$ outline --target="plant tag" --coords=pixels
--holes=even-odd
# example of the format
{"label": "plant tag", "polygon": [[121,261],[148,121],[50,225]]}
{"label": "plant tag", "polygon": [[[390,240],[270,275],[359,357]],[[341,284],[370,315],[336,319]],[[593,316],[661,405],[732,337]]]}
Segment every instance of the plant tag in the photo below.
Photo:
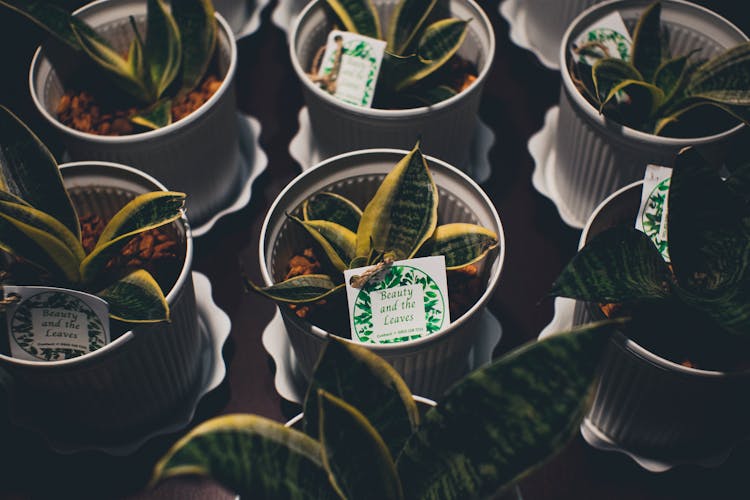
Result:
{"label": "plant tag", "polygon": [[575,61],[593,66],[596,61],[604,57],[614,57],[627,62],[630,58],[632,41],[627,28],[619,12],[613,12],[593,24],[582,32],[570,49]]}
{"label": "plant tag", "polygon": [[35,286],[3,286],[4,299],[15,298],[6,308],[6,321],[11,354],[15,358],[33,361],[54,361],[72,358],[94,351],[110,342],[108,303],[98,297],[78,291],[51,287]]}
{"label": "plant tag", "polygon": [[443,255],[398,261],[386,266],[371,276],[361,288],[354,288],[350,282],[352,277],[356,277],[372,270],[373,266],[344,271],[349,309],[352,339],[364,343],[394,343],[421,338],[437,332],[450,325],[450,318],[445,261]]}
{"label": "plant tag", "polygon": [[640,208],[636,220],[635,227],[650,237],[666,261],[670,262],[668,247],[667,222],[667,212],[670,182],[672,173],[672,168],[653,165],[648,165],[645,172]]}
{"label": "plant tag", "polygon": [[334,30],[329,34],[326,49],[324,53],[318,74],[314,79],[322,88],[341,100],[350,104],[365,107],[371,107],[375,89],[386,45],[384,41],[349,32]]}

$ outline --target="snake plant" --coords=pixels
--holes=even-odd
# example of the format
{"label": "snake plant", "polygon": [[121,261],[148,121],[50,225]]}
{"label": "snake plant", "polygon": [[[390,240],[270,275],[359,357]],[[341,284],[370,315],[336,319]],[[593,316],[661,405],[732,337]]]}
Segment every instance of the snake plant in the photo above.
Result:
{"label": "snake plant", "polygon": [[[661,3],[657,0],[643,11],[634,29],[630,58],[605,57],[601,52],[587,50],[586,46],[575,49],[587,55],[572,67],[578,89],[606,116],[626,126],[657,135],[668,133],[669,127],[690,119],[690,112],[698,108],[713,107],[746,124],[750,123],[750,42],[743,43],[705,61],[694,57],[699,50],[683,54],[670,54],[667,32],[661,25]],[[700,123],[693,123],[692,130],[700,127]],[[596,61],[589,66],[592,56]]]}
{"label": "snake plant", "polygon": [[152,485],[169,477],[192,474],[212,477],[244,498],[303,499],[464,499],[487,498],[508,487],[561,450],[576,433],[587,406],[599,360],[609,338],[612,323],[598,323],[529,344],[468,375],[449,390],[440,402],[421,415],[407,386],[389,364],[362,346],[331,338],[319,360],[305,398],[302,430],[293,429],[257,415],[229,415],[217,417],[201,424],[176,443],[156,465]]}
{"label": "snake plant", "polygon": [[32,285],[41,284],[73,289],[95,294],[109,303],[110,317],[127,322],[153,322],[169,320],[169,309],[162,290],[150,273],[143,269],[133,271],[113,283],[102,283],[105,266],[137,234],[170,223],[181,216],[185,197],[184,193],[168,192],[153,192],[137,196],[116,213],[105,227],[93,250],[87,254],[82,245],[79,219],[69,195],[64,186],[56,161],[49,151],[25,124],[4,107],[0,106],[0,249],[34,266],[44,278],[41,283],[13,283],[20,285]]}
{"label": "snake plant", "polygon": [[[289,214],[290,220],[308,234],[324,251],[333,268],[340,272],[365,266],[376,266],[420,256],[444,255],[447,270],[456,270],[480,261],[498,245],[498,237],[494,232],[478,225],[463,223],[438,224],[438,191],[418,143],[386,176],[363,212],[355,203],[336,193],[320,193],[305,201],[300,209],[301,217]],[[317,302],[344,290],[343,275],[308,274],[294,277],[264,288],[248,282],[250,288],[280,303],[307,304]]]}
{"label": "snake plant", "polygon": [[[647,322],[656,323],[649,331],[656,336],[674,332],[679,338],[672,339],[678,343],[692,342],[694,336],[700,353],[715,348],[718,363],[726,353],[725,346],[750,343],[750,212],[748,204],[750,189],[750,163],[738,166],[725,182],[694,148],[682,150],[676,158],[667,199],[667,245],[671,262],[667,263],[655,245],[647,235],[629,225],[613,227],[593,237],[566,266],[554,284],[551,294],[597,303],[619,304],[633,319],[631,326],[635,328],[640,315],[643,319],[641,326]],[[644,342],[651,344],[664,343],[658,338],[644,338]],[[676,346],[665,346],[670,350],[685,350]]]}
{"label": "snake plant", "polygon": [[42,28],[67,47],[86,56],[114,84],[132,98],[143,111],[130,118],[136,124],[153,129],[171,124],[171,105],[175,98],[190,91],[200,83],[213,56],[216,43],[216,24],[212,0],[186,0],[172,1],[170,10],[164,0],[147,0],[147,16],[145,24],[145,40],[139,31],[134,18],[130,17],[133,37],[125,58],[104,38],[85,22],[52,3],[38,0],[0,0],[0,4],[20,13]]}
{"label": "snake plant", "polygon": [[377,11],[371,0],[325,0],[328,6],[345,30],[387,42],[381,73],[376,90],[376,98],[381,99],[384,94],[399,96],[403,99],[411,99],[427,105],[441,101],[454,95],[461,89],[456,89],[445,83],[428,78],[446,65],[459,49],[466,36],[469,21],[449,17],[447,6],[438,0],[400,0],[393,11],[385,34]]}

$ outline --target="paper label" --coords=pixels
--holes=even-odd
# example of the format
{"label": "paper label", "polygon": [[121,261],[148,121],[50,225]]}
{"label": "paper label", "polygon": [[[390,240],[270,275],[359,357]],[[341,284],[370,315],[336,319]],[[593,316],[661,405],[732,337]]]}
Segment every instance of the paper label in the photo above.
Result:
{"label": "paper label", "polygon": [[16,358],[34,361],[53,361],[72,358],[97,350],[110,342],[108,307],[106,302],[98,297],[78,291],[50,287],[32,286],[3,286],[4,298],[15,296],[18,301],[6,307],[6,319],[11,355]]}
{"label": "paper label", "polygon": [[672,172],[671,168],[653,165],[648,165],[645,172],[640,208],[636,220],[635,227],[650,237],[666,261],[670,262],[668,247],[667,220],[669,189]]}
{"label": "paper label", "polygon": [[329,34],[326,48],[316,80],[325,90],[341,100],[350,104],[365,107],[371,107],[378,77],[386,45],[385,41],[366,37],[356,33],[334,30]]}
{"label": "paper label", "polygon": [[626,61],[630,60],[632,41],[627,28],[619,12],[613,12],[593,24],[579,35],[570,49],[575,60],[593,66],[596,61],[604,57],[613,57]]}
{"label": "paper label", "polygon": [[359,276],[373,268],[371,266],[344,271],[349,308],[352,339],[364,343],[393,343],[416,339],[433,334],[449,326],[451,322],[450,316],[444,256],[433,256],[394,262],[371,277],[362,288],[354,288],[350,283],[352,277]]}

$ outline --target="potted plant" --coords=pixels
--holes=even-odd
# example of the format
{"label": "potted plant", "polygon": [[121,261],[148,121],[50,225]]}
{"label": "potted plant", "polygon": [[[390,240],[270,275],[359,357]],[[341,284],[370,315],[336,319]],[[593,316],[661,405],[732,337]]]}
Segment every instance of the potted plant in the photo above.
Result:
{"label": "potted plant", "polygon": [[[79,162],[58,166],[49,151],[27,127],[5,108],[0,107],[0,148],[4,160],[0,166],[0,247],[8,258],[3,259],[2,285],[61,287],[94,294],[107,301],[109,307],[111,342],[105,345],[89,336],[89,349],[48,352],[30,345],[24,349],[33,360],[10,356],[9,342],[21,343],[28,333],[39,334],[34,322],[16,327],[17,313],[9,318],[13,336],[10,341],[4,313],[2,320],[3,345],[0,364],[12,378],[15,385],[13,410],[21,419],[31,421],[51,435],[70,442],[93,443],[118,442],[158,422],[183,402],[197,383],[201,344],[191,277],[192,242],[182,209],[184,194],[167,191],[160,183],[132,168],[104,162]],[[66,310],[65,303],[50,307]]]}
{"label": "potted plant", "polygon": [[[558,190],[569,211],[579,220],[585,220],[600,201],[620,187],[643,177],[645,166],[650,163],[669,166],[679,150],[690,145],[698,146],[712,162],[720,163],[728,139],[745,126],[739,120],[747,121],[748,83],[742,55],[750,52],[747,36],[728,21],[703,7],[687,2],[669,0],[653,3],[642,0],[624,0],[600,3],[583,12],[572,22],[565,35],[559,52],[562,71],[562,87],[555,145]],[[572,58],[571,50],[582,35],[604,17],[617,11],[632,28],[632,46],[624,61],[616,60],[612,51],[606,59],[588,43],[576,48],[580,53]],[[628,46],[627,40],[620,34],[622,45]]]}
{"label": "potted plant", "polygon": [[[666,199],[668,264],[650,237],[632,227],[641,199],[641,182],[627,186],[608,198],[591,217],[581,238],[581,249],[559,276],[551,293],[577,299],[576,323],[593,317],[630,315],[633,319],[614,340],[603,364],[601,383],[584,427],[629,452],[658,463],[698,462],[719,456],[748,435],[746,423],[750,410],[745,400],[750,388],[750,371],[747,364],[750,344],[747,255],[750,250],[747,165],[736,171],[724,182],[695,149],[686,149],[676,159]],[[663,205],[665,193],[655,190],[648,203]],[[652,234],[664,234],[659,227]]]}
{"label": "potted plant", "polygon": [[[478,335],[477,325],[482,310],[497,286],[504,260],[505,244],[502,225],[493,204],[472,180],[452,166],[430,157],[423,157],[418,145],[410,152],[399,150],[367,150],[341,155],[325,161],[295,178],[277,198],[265,218],[260,237],[260,264],[265,288],[249,283],[252,288],[277,301],[302,374],[309,379],[329,332],[344,338],[351,338],[341,271],[370,265],[383,266],[389,261],[434,254],[446,255],[452,323],[441,330],[418,339],[386,344],[368,343],[369,348],[392,364],[416,391],[428,397],[437,396],[466,372],[468,355]],[[288,280],[290,267],[310,260],[303,251],[311,246],[324,268],[311,268],[312,276],[304,275]],[[323,298],[328,302],[325,308],[313,307],[313,315],[290,307],[290,303],[305,305],[314,304]],[[410,216],[426,222],[416,234],[405,232]],[[421,203],[404,205],[390,196],[398,190]]]}
{"label": "potted plant", "polygon": [[188,207],[194,224],[199,225],[230,203],[237,191],[241,173],[234,87],[236,48],[231,31],[221,16],[215,15],[210,0],[192,0],[173,2],[170,10],[164,0],[98,0],[70,14],[47,2],[36,1],[3,0],[0,4],[18,11],[53,35],[49,42],[38,49],[32,61],[29,78],[31,94],[37,109],[59,135],[70,159],[114,161],[136,167],[189,194]]}
{"label": "potted plant", "polygon": [[[389,146],[409,148],[414,137],[421,136],[425,147],[439,157],[467,171],[471,143],[473,138],[482,88],[494,56],[495,45],[493,28],[483,11],[473,0],[452,0],[447,11],[441,2],[404,0],[395,5],[384,0],[376,0],[353,4],[331,0],[317,0],[310,3],[298,16],[290,35],[290,54],[293,66],[301,82],[314,136],[323,158],[358,149]],[[350,104],[341,100],[322,88],[319,79],[312,80],[309,73],[317,73],[316,56],[334,25],[373,38],[387,38],[386,52],[375,89],[375,101],[371,108]],[[459,84],[451,82],[457,76]],[[330,17],[329,10],[336,14]]]}
{"label": "potted plant", "polygon": [[152,484],[173,476],[196,474],[211,477],[245,498],[381,498],[485,498],[504,490],[562,449],[573,436],[585,408],[600,356],[608,342],[608,325],[599,324],[527,345],[464,378],[451,389],[440,402],[420,416],[408,387],[386,362],[364,348],[332,339],[318,362],[313,382],[305,398],[303,432],[255,415],[229,415],[217,417],[198,426],[173,446],[155,467]]}

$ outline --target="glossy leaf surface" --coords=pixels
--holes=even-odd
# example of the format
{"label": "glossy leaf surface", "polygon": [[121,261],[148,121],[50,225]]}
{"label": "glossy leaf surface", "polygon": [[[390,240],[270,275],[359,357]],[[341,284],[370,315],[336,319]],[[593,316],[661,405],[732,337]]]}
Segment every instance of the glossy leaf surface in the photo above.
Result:
{"label": "glossy leaf surface", "polygon": [[336,193],[324,192],[316,195],[304,202],[303,207],[303,216],[304,220],[324,220],[336,223],[356,233],[362,215],[362,211],[356,204],[344,197]]}
{"label": "glossy leaf surface", "polygon": [[136,323],[148,323],[165,321],[169,320],[169,307],[159,285],[150,273],[142,269],[133,272],[96,294],[109,303],[109,316],[122,321]]}
{"label": "glossy leaf surface", "polygon": [[428,240],[420,251],[420,255],[445,255],[446,270],[457,269],[481,260],[491,249],[496,247],[498,243],[497,233],[477,225],[462,223],[454,223],[438,226],[430,240]]}

